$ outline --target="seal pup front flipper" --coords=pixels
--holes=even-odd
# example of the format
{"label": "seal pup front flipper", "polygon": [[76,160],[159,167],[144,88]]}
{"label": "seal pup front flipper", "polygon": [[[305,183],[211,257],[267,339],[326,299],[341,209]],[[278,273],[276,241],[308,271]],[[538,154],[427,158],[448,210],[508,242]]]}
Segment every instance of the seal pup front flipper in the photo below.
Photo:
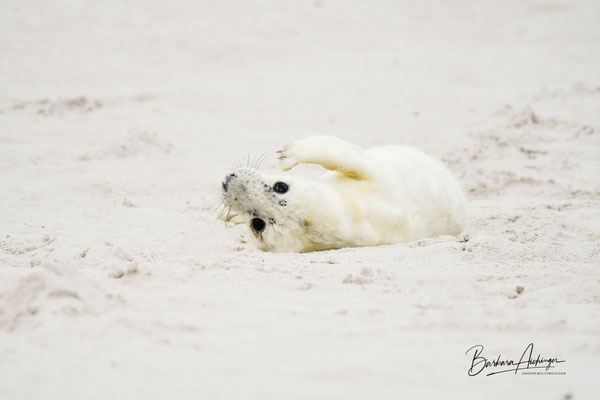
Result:
{"label": "seal pup front flipper", "polygon": [[297,165],[302,163],[309,164],[317,164],[329,170],[336,171],[352,179],[361,180],[369,180],[373,175],[368,162],[368,158],[360,147],[353,144],[332,136],[311,136],[306,138],[288,143],[279,153],[280,166],[283,171],[287,171]]}

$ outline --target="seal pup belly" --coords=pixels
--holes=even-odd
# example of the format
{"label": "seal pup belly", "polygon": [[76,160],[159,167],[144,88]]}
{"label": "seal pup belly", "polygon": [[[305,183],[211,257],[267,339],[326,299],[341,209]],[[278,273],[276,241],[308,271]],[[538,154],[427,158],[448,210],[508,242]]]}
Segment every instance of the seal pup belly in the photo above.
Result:
{"label": "seal pup belly", "polygon": [[282,170],[286,171],[301,163],[318,164],[329,170],[318,181],[291,174],[278,176],[265,174],[251,168],[242,168],[228,175],[222,185],[223,200],[227,211],[221,214],[220,218],[248,225],[260,248],[267,251],[283,251],[302,252],[361,246],[371,246],[406,242],[424,238],[462,232],[465,222],[465,206],[464,197],[457,181],[442,163],[414,148],[403,146],[383,146],[364,150],[353,144],[332,136],[313,136],[292,142],[278,152]]}

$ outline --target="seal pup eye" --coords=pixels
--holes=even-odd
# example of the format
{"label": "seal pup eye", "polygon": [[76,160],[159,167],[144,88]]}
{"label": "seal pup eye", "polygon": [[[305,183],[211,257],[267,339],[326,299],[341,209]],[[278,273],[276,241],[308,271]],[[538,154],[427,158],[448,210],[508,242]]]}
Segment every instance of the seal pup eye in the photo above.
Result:
{"label": "seal pup eye", "polygon": [[278,182],[274,184],[273,189],[276,192],[282,194],[287,192],[289,188],[287,184],[283,182]]}
{"label": "seal pup eye", "polygon": [[251,221],[251,225],[254,230],[258,233],[262,232],[265,228],[266,224],[265,224],[264,220],[263,220],[259,218],[253,218]]}

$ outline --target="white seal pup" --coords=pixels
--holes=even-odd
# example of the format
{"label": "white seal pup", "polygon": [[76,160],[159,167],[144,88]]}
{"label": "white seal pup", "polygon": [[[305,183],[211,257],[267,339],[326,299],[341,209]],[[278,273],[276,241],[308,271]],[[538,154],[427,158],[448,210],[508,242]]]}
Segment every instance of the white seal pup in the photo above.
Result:
{"label": "white seal pup", "polygon": [[291,142],[278,152],[282,170],[286,171],[301,163],[318,164],[329,170],[318,180],[287,174],[276,176],[264,174],[251,167],[241,168],[228,175],[221,185],[225,210],[219,217],[224,220],[247,224],[262,250],[278,252],[304,252],[362,246],[372,246],[406,242],[443,235],[455,235],[462,232],[465,222],[465,199],[457,181],[442,163],[414,148],[402,146],[384,146],[365,149],[332,136],[311,136],[304,139]]}

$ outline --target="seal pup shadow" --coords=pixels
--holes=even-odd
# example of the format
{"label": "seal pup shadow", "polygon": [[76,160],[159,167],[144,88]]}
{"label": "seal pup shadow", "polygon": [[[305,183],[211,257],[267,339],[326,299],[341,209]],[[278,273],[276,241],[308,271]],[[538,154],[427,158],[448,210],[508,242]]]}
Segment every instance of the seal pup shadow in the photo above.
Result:
{"label": "seal pup shadow", "polygon": [[265,174],[252,167],[241,167],[227,175],[220,185],[224,209],[218,217],[223,220],[247,225],[262,250],[277,252],[308,252],[348,247],[373,246],[407,242],[442,235],[456,235],[462,232],[465,222],[465,199],[458,182],[441,162],[412,147],[391,145],[366,149],[332,136],[311,136],[288,144],[278,151],[281,170],[286,171],[301,163],[316,164],[328,169],[318,181],[293,174],[279,176]]}

